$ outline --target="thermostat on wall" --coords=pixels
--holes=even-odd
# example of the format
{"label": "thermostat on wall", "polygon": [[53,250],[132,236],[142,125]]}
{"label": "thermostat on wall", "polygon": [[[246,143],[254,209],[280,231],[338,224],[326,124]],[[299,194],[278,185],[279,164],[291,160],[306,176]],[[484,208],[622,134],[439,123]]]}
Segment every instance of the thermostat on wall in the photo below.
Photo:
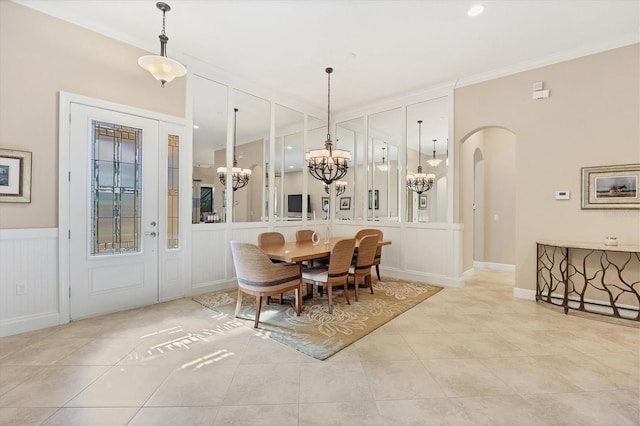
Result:
{"label": "thermostat on wall", "polygon": [[567,190],[563,191],[556,191],[555,194],[555,199],[558,200],[566,200],[570,199],[570,195],[571,195],[570,191],[565,191]]}

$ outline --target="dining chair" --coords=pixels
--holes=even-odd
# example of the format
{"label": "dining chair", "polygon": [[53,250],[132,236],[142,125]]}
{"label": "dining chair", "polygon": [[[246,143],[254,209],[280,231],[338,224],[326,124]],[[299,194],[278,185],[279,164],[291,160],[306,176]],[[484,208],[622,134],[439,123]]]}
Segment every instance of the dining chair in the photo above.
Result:
{"label": "dining chair", "polygon": [[371,276],[371,271],[378,246],[378,236],[373,234],[369,235],[366,235],[359,240],[358,245],[358,249],[356,255],[356,260],[355,264],[351,264],[349,268],[349,276],[354,276],[355,300],[359,301],[358,294],[359,282],[360,278],[364,278],[364,282],[368,287],[373,295],[374,294]]}
{"label": "dining chair", "polygon": [[[313,235],[315,231],[310,229],[305,229],[296,231],[296,242],[308,241],[312,241]],[[327,264],[329,259],[328,257],[326,258],[314,259],[319,264]],[[314,260],[309,260],[302,263],[310,267],[314,267]]]}
{"label": "dining chair", "polygon": [[[278,232],[272,231],[274,232],[266,232],[258,234],[258,245],[267,245],[284,244],[285,240],[284,235]],[[279,299],[279,303],[282,304],[285,296],[281,294]],[[277,260],[271,260],[272,263],[281,263],[281,261]],[[270,297],[267,298],[267,304],[271,303],[270,302]]]}
{"label": "dining chair", "polygon": [[232,255],[238,283],[238,293],[235,314],[237,318],[241,307],[243,294],[249,294],[256,297],[254,329],[258,327],[263,297],[277,295],[291,290],[295,291],[295,305],[296,315],[300,315],[302,302],[300,269],[298,265],[292,264],[274,264],[256,245],[237,241],[231,241]]}
{"label": "dining chair", "polygon": [[344,295],[348,304],[350,304],[348,290],[348,274],[351,261],[355,248],[355,238],[339,240],[331,250],[328,266],[319,266],[312,268],[303,269],[302,274],[302,281],[308,284],[312,284],[321,287],[327,287],[328,299],[328,307],[329,313],[333,313],[333,292],[332,290],[334,286],[344,286]]}
{"label": "dining chair", "polygon": [[[367,235],[378,235],[379,242],[383,240],[383,233],[381,230],[372,228],[366,228],[357,232],[355,237],[357,241],[358,240]],[[376,251],[373,264],[376,270],[377,279],[380,280],[380,274],[379,267],[381,260],[382,246],[379,246]]]}

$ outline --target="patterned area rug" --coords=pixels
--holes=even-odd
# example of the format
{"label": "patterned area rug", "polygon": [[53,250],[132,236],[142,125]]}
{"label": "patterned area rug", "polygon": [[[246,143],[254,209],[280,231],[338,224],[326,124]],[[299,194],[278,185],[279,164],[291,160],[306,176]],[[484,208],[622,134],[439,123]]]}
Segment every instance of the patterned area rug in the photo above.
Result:
{"label": "patterned area rug", "polygon": [[[321,298],[315,290],[314,297],[303,302],[303,313],[297,317],[294,308],[288,303],[279,304],[277,300],[268,305],[264,304],[261,311],[259,328],[271,338],[314,358],[324,360],[443,289],[429,284],[384,278],[380,281],[374,281],[374,295],[366,288],[360,288],[359,293],[359,301],[355,302],[353,288],[349,292],[351,305],[347,305],[341,290],[334,290],[334,305],[333,314],[328,314],[328,304],[326,292]],[[237,299],[237,289],[205,294],[192,299],[208,308],[233,318]],[[252,328],[255,316],[255,297],[244,294],[239,319]],[[293,300],[293,291],[285,296]]]}

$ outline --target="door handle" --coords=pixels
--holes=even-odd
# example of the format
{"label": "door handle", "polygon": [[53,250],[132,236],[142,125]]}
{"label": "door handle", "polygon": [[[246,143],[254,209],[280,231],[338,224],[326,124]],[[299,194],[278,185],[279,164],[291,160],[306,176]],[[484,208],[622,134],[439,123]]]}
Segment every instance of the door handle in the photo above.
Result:
{"label": "door handle", "polygon": [[145,232],[145,236],[157,237],[155,236],[157,235],[156,232],[152,231],[153,232]]}
{"label": "door handle", "polygon": [[153,222],[150,222],[150,226],[155,227],[156,226],[156,222],[155,221],[151,221]]}

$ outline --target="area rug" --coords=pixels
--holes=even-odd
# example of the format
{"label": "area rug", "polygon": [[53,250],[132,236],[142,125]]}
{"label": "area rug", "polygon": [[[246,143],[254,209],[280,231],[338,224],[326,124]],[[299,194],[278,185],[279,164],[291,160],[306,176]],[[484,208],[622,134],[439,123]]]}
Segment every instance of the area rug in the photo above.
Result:
{"label": "area rug", "polygon": [[[271,338],[316,359],[323,360],[328,358],[414,306],[443,289],[430,284],[393,279],[382,277],[382,280],[373,282],[374,294],[367,288],[360,288],[359,293],[359,301],[355,302],[353,288],[349,292],[351,305],[347,305],[341,290],[334,290],[334,303],[333,314],[328,314],[328,304],[326,292],[321,298],[315,291],[314,298],[303,301],[303,311],[300,316],[296,316],[295,310],[290,304],[273,301],[269,305],[263,304],[260,317],[259,329]],[[205,294],[192,299],[208,308],[233,318],[237,299],[237,289]],[[255,297],[244,294],[238,318],[249,327],[253,327],[255,315]],[[292,292],[284,296],[293,299]]]}

